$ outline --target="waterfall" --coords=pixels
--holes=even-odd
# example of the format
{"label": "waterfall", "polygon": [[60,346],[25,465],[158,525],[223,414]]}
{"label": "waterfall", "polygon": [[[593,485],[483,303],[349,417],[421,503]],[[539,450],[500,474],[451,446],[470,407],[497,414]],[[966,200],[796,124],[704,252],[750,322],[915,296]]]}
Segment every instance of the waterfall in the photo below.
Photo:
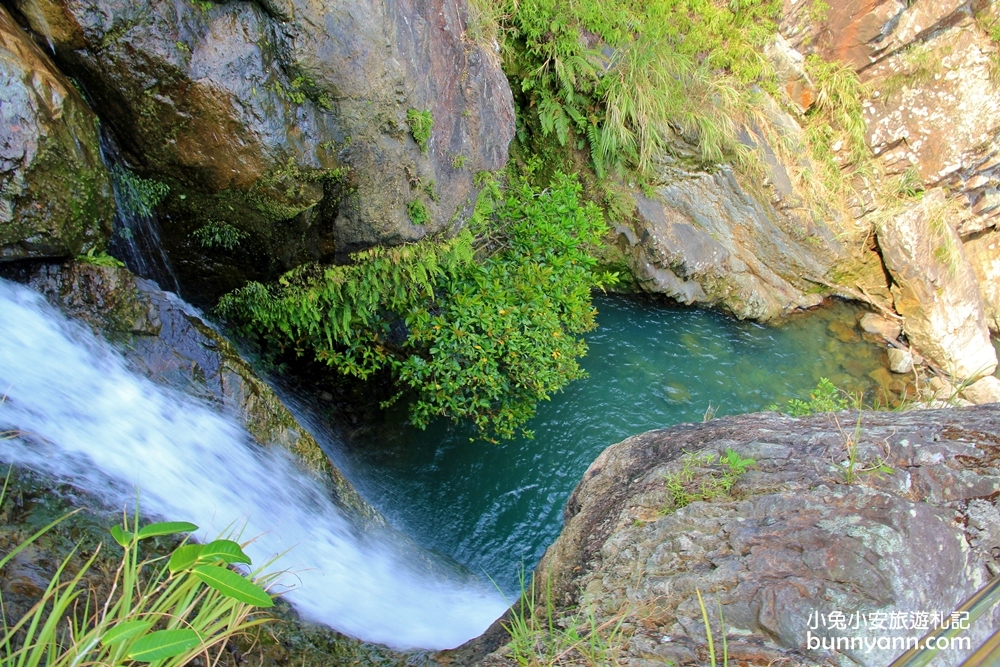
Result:
{"label": "waterfall", "polygon": [[7,395],[0,407],[0,430],[14,430],[27,435],[0,442],[0,459],[62,479],[116,503],[133,503],[137,492],[145,514],[169,519],[190,521],[200,526],[199,539],[211,539],[232,525],[243,526],[242,537],[257,537],[246,549],[256,564],[287,551],[274,566],[295,572],[287,598],[304,617],[366,641],[383,643],[395,648],[449,649],[479,634],[507,608],[505,602],[489,585],[443,568],[418,568],[412,555],[404,555],[385,537],[359,533],[327,496],[321,484],[299,470],[284,449],[259,447],[241,427],[194,399],[132,373],[116,352],[78,324],[69,321],[29,290],[0,279],[0,394]]}
{"label": "waterfall", "polygon": [[102,126],[100,134],[100,150],[102,159],[111,173],[116,209],[113,233],[109,249],[113,255],[122,261],[132,273],[157,282],[162,289],[179,293],[179,284],[160,241],[158,221],[154,209],[168,190],[164,184],[137,177],[128,166],[109,130]]}

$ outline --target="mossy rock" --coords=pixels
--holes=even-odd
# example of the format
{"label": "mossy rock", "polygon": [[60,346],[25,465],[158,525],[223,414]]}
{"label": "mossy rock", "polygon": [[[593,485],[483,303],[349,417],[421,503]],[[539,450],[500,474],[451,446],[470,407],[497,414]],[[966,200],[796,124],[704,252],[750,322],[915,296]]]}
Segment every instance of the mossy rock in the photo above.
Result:
{"label": "mossy rock", "polygon": [[4,149],[0,162],[0,261],[52,257],[67,257],[104,247],[110,235],[114,211],[114,202],[109,174],[100,159],[97,119],[72,84],[13,20],[4,8],[0,8],[0,99],[4,100],[4,122],[0,129],[0,144]]}

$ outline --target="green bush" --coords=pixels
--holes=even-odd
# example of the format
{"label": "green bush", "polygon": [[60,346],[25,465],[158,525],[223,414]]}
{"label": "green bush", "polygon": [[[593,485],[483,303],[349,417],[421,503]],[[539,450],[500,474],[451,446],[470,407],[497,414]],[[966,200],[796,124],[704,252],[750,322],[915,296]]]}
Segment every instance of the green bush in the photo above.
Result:
{"label": "green bush", "polygon": [[210,221],[192,233],[192,237],[205,249],[220,248],[227,250],[232,250],[238,247],[242,241],[248,237],[247,233],[225,222]]}
{"label": "green bush", "polygon": [[155,208],[166,198],[171,190],[167,184],[154,180],[142,178],[123,166],[116,166],[111,169],[112,178],[116,187],[116,193],[120,200],[120,204],[127,214],[151,217]]}
{"label": "green bush", "polygon": [[126,267],[124,263],[116,258],[106,253],[105,251],[97,252],[95,248],[90,248],[86,254],[77,255],[75,259],[80,262],[108,268],[119,268]]}
{"label": "green bush", "polygon": [[419,226],[427,224],[430,220],[430,213],[424,203],[420,199],[415,199],[408,204],[407,207],[408,216],[412,224]]}
{"label": "green bush", "polygon": [[534,414],[536,404],[584,374],[577,361],[587,349],[579,335],[596,326],[590,291],[614,281],[616,276],[597,273],[591,252],[608,230],[597,207],[579,202],[580,185],[572,178],[559,173],[549,188],[540,191],[520,179],[503,192],[493,183],[479,198],[476,221],[454,238],[387,248],[375,248],[354,254],[350,265],[301,267],[283,276],[276,286],[251,283],[221,299],[218,311],[247,332],[259,336],[268,350],[311,355],[346,375],[364,379],[383,370],[391,371],[401,390],[388,404],[412,389],[411,421],[422,428],[435,418],[470,419],[485,439],[512,438]]}
{"label": "green bush", "polygon": [[847,409],[857,402],[854,397],[839,388],[826,378],[821,378],[816,387],[810,394],[810,399],[806,401],[795,399],[788,400],[786,408],[781,409],[776,405],[769,406],[768,410],[780,411],[791,416],[798,417],[818,413],[835,412]]}

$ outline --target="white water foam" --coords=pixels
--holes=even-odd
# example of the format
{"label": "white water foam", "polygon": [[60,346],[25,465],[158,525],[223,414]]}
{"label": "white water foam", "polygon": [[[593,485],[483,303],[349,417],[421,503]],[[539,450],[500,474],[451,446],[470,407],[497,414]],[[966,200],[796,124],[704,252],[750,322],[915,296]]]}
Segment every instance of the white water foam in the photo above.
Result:
{"label": "white water foam", "polygon": [[191,398],[131,373],[120,356],[79,325],[68,321],[31,291],[0,279],[0,395],[7,394],[0,408],[0,430],[15,429],[31,435],[0,442],[0,459],[51,474],[106,497],[117,487],[116,501],[139,489],[143,511],[166,519],[191,521],[202,527],[201,538],[211,538],[231,524],[246,524],[243,535],[260,536],[246,549],[256,564],[289,549],[276,566],[297,571],[296,587],[286,595],[302,616],[361,639],[400,648],[451,648],[483,632],[506,609],[506,603],[487,585],[441,571],[417,570],[386,541],[376,536],[360,535],[326,496],[322,486],[300,471],[279,448],[261,449],[239,426]]}

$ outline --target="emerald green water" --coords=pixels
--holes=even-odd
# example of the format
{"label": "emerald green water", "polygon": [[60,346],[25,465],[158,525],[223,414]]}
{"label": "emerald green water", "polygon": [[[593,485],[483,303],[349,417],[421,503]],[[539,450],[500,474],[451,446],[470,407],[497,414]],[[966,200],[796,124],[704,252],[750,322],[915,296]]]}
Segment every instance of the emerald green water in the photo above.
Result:
{"label": "emerald green water", "polygon": [[405,408],[386,412],[361,441],[352,442],[353,465],[364,493],[394,524],[426,546],[456,559],[471,570],[489,575],[509,595],[517,591],[520,567],[530,571],[561,528],[564,503],[585,470],[603,449],[631,435],[684,422],[701,421],[710,405],[718,416],[755,411],[790,398],[805,398],[823,376],[848,389],[869,389],[866,374],[880,366],[881,349],[858,340],[849,343],[856,311],[843,303],[795,318],[778,328],[734,320],[711,311],[663,307],[610,296],[596,299],[599,328],[586,337],[591,350],[582,363],[590,375],[541,405],[530,426],[536,436],[495,445],[470,441],[471,432],[442,422],[421,431],[405,425]]}

